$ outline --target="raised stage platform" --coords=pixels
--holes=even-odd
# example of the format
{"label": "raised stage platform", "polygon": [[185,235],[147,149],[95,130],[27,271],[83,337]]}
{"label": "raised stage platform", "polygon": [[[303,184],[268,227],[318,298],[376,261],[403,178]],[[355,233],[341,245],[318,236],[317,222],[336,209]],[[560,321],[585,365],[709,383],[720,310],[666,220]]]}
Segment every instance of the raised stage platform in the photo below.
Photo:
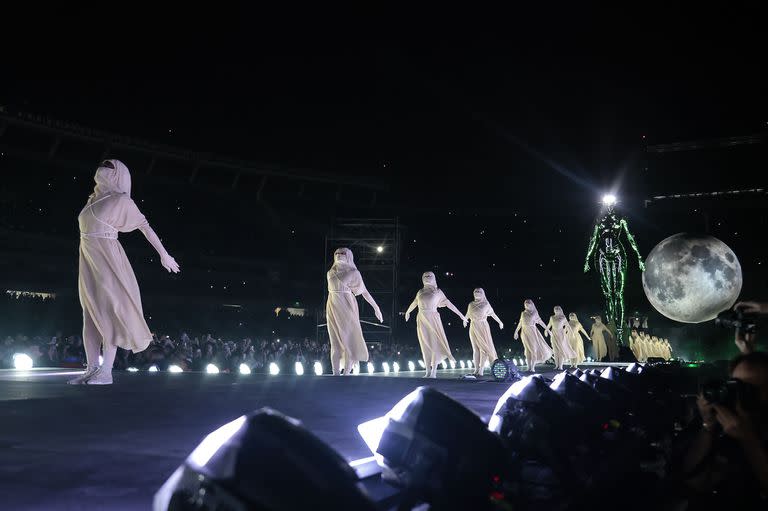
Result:
{"label": "raised stage platform", "polygon": [[[383,415],[401,398],[420,385],[431,385],[487,418],[509,384],[458,379],[466,370],[441,371],[438,380],[421,379],[422,372],[342,377],[280,375],[276,376],[187,373],[115,372],[115,383],[110,386],[71,386],[64,383],[78,372],[59,369],[37,369],[25,372],[0,370],[0,508],[18,510],[127,510],[150,509],[153,494],[209,432],[251,410],[268,406],[296,418],[350,461],[372,455],[356,431],[357,424]],[[541,366],[545,375],[553,366]]]}

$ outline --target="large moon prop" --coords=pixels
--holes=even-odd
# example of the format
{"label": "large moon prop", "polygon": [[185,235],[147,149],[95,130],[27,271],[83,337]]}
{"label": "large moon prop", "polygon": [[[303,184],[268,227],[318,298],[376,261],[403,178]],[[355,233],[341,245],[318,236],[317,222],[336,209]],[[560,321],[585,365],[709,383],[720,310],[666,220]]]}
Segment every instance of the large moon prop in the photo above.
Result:
{"label": "large moon prop", "polygon": [[738,298],[742,285],[742,272],[740,264],[734,252],[723,242],[711,236],[699,236],[681,233],[661,241],[649,254],[642,280],[645,293],[652,306],[661,314],[673,320],[688,323],[698,323],[714,319],[721,312],[733,306]]}

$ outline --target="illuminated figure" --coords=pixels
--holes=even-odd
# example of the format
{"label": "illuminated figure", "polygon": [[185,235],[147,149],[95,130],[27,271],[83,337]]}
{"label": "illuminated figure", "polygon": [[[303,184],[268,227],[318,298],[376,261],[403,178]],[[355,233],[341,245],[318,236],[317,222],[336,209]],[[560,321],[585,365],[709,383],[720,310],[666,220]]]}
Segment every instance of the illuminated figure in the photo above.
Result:
{"label": "illuminated figure", "polygon": [[343,368],[345,375],[349,375],[357,364],[368,360],[368,350],[361,329],[357,296],[362,295],[363,299],[370,304],[379,323],[383,321],[382,315],[378,305],[365,287],[362,277],[355,264],[352,252],[347,248],[338,248],[334,253],[334,263],[327,273],[328,297],[326,306],[327,326],[330,342],[330,355],[333,374],[338,376]]}
{"label": "illuminated figure", "polygon": [[574,366],[581,364],[586,360],[584,345],[581,335],[586,336],[588,340],[592,340],[587,333],[583,326],[578,319],[576,313],[569,313],[569,324],[571,331],[569,338],[569,340],[571,347],[576,354],[576,357],[571,360],[571,364]]}
{"label": "illuminated figure", "polygon": [[465,327],[467,326],[467,319],[447,298],[443,292],[437,286],[434,272],[425,272],[422,276],[423,288],[418,291],[415,298],[408,308],[405,314],[405,320],[408,321],[412,311],[418,307],[417,322],[417,333],[426,369],[425,377],[436,378],[437,366],[446,359],[454,361],[442,323],[440,315],[437,309],[441,307],[446,307],[460,317]]}
{"label": "illuminated figure", "polygon": [[[130,196],[131,178],[128,168],[118,160],[105,160],[98,168],[94,178],[96,186],[78,217],[80,236],[78,290],[83,313],[83,342],[86,354],[87,368],[84,374],[68,382],[72,384],[105,385],[113,383],[112,369],[118,346],[136,353],[146,349],[152,340],[152,335],[144,318],[139,287],[134,272],[118,239],[118,233],[140,230],[159,255],[162,266],[169,272],[179,273],[179,266],[164,248],[160,240]],[[100,349],[104,359],[99,366]]]}
{"label": "illuminated figure", "polygon": [[624,291],[627,268],[627,255],[621,240],[622,233],[624,233],[638,259],[638,264],[641,271],[645,271],[645,266],[634,238],[629,229],[626,220],[616,215],[614,208],[616,197],[611,195],[606,195],[603,199],[606,211],[596,224],[593,232],[587,253],[584,268],[585,273],[590,272],[590,260],[594,258],[594,266],[599,269],[601,286],[605,302],[605,310],[609,323],[612,319],[617,326],[617,342],[621,342],[625,322],[624,317]]}
{"label": "illuminated figure", "polygon": [[498,357],[494,345],[489,324],[487,318],[491,317],[498,323],[500,330],[505,327],[493,310],[482,288],[477,288],[473,290],[474,301],[469,303],[466,316],[470,321],[469,334],[473,352],[473,361],[475,368],[474,375],[478,376],[482,376],[485,364],[492,364]]}
{"label": "illuminated figure", "polygon": [[546,342],[537,327],[537,325],[545,329],[547,328],[540,316],[532,300],[528,299],[524,301],[524,309],[522,312],[513,337],[516,341],[520,333],[522,336],[522,341],[528,366],[530,372],[535,372],[535,365],[545,362],[553,356],[553,351]]}
{"label": "illuminated figure", "polygon": [[637,361],[641,361],[641,353],[640,336],[636,328],[632,328],[629,340],[630,349],[635,357]]}
{"label": "illuminated figure", "polygon": [[592,339],[594,353],[596,362],[599,362],[608,355],[607,346],[607,338],[612,335],[608,328],[602,321],[601,316],[595,316],[591,318],[594,320],[591,330],[590,335]]}
{"label": "illuminated figure", "polygon": [[668,360],[669,358],[671,360],[673,357],[673,351],[671,345],[668,340],[668,339],[665,338],[664,341],[668,356]]}
{"label": "illuminated figure", "polygon": [[572,332],[568,319],[560,306],[555,306],[553,312],[555,313],[550,318],[545,331],[545,336],[550,336],[554,355],[555,365],[557,370],[562,370],[564,363],[576,358],[577,354],[572,348],[570,343],[570,339]]}

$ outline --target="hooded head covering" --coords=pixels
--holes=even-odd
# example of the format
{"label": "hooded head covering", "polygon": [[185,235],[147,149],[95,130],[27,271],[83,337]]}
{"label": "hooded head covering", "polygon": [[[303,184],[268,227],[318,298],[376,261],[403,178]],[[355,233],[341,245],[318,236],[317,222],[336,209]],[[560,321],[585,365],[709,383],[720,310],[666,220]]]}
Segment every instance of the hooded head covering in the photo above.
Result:
{"label": "hooded head covering", "polygon": [[93,194],[98,196],[113,193],[125,194],[130,197],[131,187],[131,178],[129,170],[120,160],[113,159],[103,161],[97,169],[94,179],[96,183]]}
{"label": "hooded head covering", "polygon": [[433,272],[427,271],[429,272],[424,272],[422,276],[422,282],[425,288],[426,287],[431,287],[436,288],[437,286],[435,274]]}
{"label": "hooded head covering", "polygon": [[576,313],[570,313],[569,316],[569,320],[573,321],[577,321],[578,323],[578,319]]}
{"label": "hooded head covering", "polygon": [[597,316],[593,316],[594,321],[599,324],[602,323],[602,319],[600,315],[595,315]]}
{"label": "hooded head covering", "polygon": [[564,313],[561,307],[562,306],[555,306],[553,310],[556,317],[564,316]]}
{"label": "hooded head covering", "polygon": [[475,301],[482,302],[488,301],[487,300],[484,290],[481,288],[476,288],[473,290],[473,294]]}
{"label": "hooded head covering", "polygon": [[537,313],[537,310],[535,306],[533,301],[527,298],[524,302],[524,306],[525,310],[530,311],[532,311]]}
{"label": "hooded head covering", "polygon": [[335,250],[334,255],[334,261],[333,266],[346,265],[354,269],[357,269],[354,260],[353,254],[350,249],[344,247],[340,247]]}

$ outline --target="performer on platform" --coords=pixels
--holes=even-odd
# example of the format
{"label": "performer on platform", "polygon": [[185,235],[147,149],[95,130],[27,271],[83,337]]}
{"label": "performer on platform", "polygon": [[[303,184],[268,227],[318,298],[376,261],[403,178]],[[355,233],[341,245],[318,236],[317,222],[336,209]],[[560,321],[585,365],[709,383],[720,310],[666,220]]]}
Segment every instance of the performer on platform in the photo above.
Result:
{"label": "performer on platform", "polygon": [[535,372],[535,366],[549,360],[553,355],[553,351],[546,342],[537,327],[538,325],[545,329],[547,328],[540,316],[532,300],[528,299],[524,301],[524,309],[522,312],[514,334],[514,339],[517,340],[520,333],[522,336],[522,341],[528,366],[530,372]]}
{"label": "performer on platform", "polygon": [[368,361],[369,355],[360,324],[359,310],[356,296],[362,295],[363,299],[370,304],[379,323],[384,321],[379,307],[364,285],[362,277],[355,264],[352,252],[347,248],[338,248],[334,253],[334,263],[327,273],[328,297],[326,305],[327,326],[330,342],[330,355],[333,374],[338,376],[343,368],[345,375],[349,375],[358,363]]}
{"label": "performer on platform", "polygon": [[553,312],[555,313],[550,318],[544,333],[545,337],[551,335],[551,341],[554,354],[555,365],[557,370],[562,370],[565,363],[576,358],[577,354],[572,348],[570,344],[570,338],[573,334],[569,322],[560,306],[555,306]]}
{"label": "performer on platform", "polygon": [[590,335],[592,339],[593,347],[595,355],[595,361],[599,362],[608,355],[606,337],[612,335],[606,325],[602,321],[602,319],[600,315],[592,317],[594,321],[591,330]]}
{"label": "performer on platform", "polygon": [[[132,268],[118,239],[118,233],[140,230],[159,255],[162,266],[169,272],[179,273],[179,265],[168,253],[142,213],[131,198],[131,178],[128,168],[117,159],[103,161],[95,173],[96,186],[78,217],[80,235],[79,258],[79,297],[83,312],[83,342],[86,354],[87,368],[84,374],[68,382],[74,384],[105,385],[113,383],[112,369],[118,346],[137,353],[146,349],[153,337],[144,319],[140,291]],[[100,349],[103,353],[103,362],[99,365]]]}
{"label": "performer on platform", "polygon": [[581,335],[583,334],[589,341],[591,339],[578,319],[576,313],[569,313],[569,324],[571,331],[571,335],[569,336],[569,340],[571,347],[576,354],[576,357],[571,360],[571,364],[575,367],[583,363],[586,359],[584,345]]}
{"label": "performer on platform", "polygon": [[452,355],[442,323],[440,315],[437,309],[441,307],[446,307],[460,317],[466,328],[468,319],[449,301],[443,292],[437,287],[436,278],[433,272],[425,272],[422,276],[423,288],[418,291],[415,298],[408,308],[405,314],[405,321],[409,321],[410,313],[418,306],[417,323],[417,333],[426,369],[425,377],[436,378],[437,366],[446,359],[450,361],[455,360]]}
{"label": "performer on platform", "polygon": [[498,323],[500,330],[505,327],[493,310],[482,288],[477,288],[473,290],[474,301],[469,303],[466,316],[470,321],[469,335],[473,351],[473,362],[475,367],[474,376],[482,376],[486,363],[491,364],[498,358],[494,345],[489,324],[487,318],[491,317]]}

